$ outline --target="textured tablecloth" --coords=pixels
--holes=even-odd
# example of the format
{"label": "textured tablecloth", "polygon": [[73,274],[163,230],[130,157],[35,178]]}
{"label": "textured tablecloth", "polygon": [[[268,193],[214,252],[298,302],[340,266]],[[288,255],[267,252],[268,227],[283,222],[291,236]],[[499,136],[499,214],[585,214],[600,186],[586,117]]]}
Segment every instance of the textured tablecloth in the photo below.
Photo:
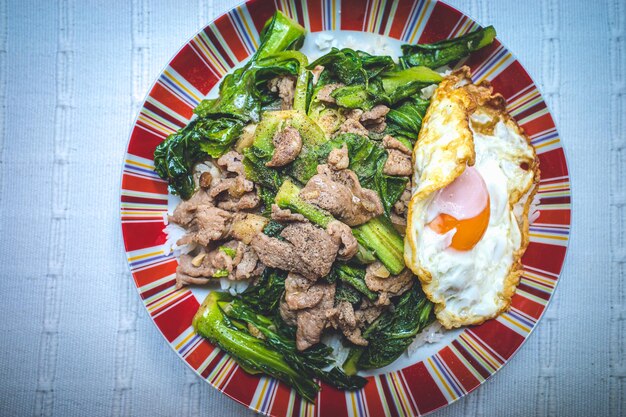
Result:
{"label": "textured tablecloth", "polygon": [[[121,164],[131,124],[148,88],[170,58],[197,30],[238,1],[201,0],[155,1],[0,0],[0,128],[1,182],[0,415],[50,416],[249,416],[253,413],[224,396],[196,376],[175,355],[149,319],[132,284],[124,256],[118,214]],[[440,412],[437,416],[553,416],[626,415],[625,289],[626,121],[626,6],[623,0],[590,1],[501,1],[475,0],[450,2],[482,23],[496,25],[501,40],[512,49],[542,90],[555,118],[568,156],[573,192],[573,230],[565,268],[555,296],[538,328],[511,363],[477,391]]]}

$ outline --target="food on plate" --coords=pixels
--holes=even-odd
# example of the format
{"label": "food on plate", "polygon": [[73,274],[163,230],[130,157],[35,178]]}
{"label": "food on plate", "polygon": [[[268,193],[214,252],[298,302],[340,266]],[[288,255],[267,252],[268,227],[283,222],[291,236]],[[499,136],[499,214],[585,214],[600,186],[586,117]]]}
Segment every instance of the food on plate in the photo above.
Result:
{"label": "food on plate", "polygon": [[[445,186],[459,190],[468,199],[465,214],[479,217],[468,228],[457,225],[469,220],[445,208],[454,202],[442,196],[436,206],[442,213],[435,228],[441,232],[456,227],[452,245],[458,252],[501,232],[486,225],[488,217],[508,210],[508,203],[497,198],[532,200],[532,191],[514,167],[505,166],[511,186],[497,195],[491,194],[492,179],[481,179],[483,164],[515,164],[524,149],[489,145],[502,129],[496,120],[503,120],[506,133],[513,122],[495,96],[470,109],[470,103],[487,94],[478,86],[455,86],[454,78],[470,83],[457,72],[448,77],[449,65],[492,42],[496,32],[489,27],[459,38],[430,45],[405,45],[402,57],[372,54],[348,48],[333,48],[313,61],[299,50],[305,38],[305,29],[278,11],[264,26],[258,49],[247,62],[222,79],[217,97],[203,100],[195,109],[192,121],[158,146],[154,152],[155,171],[168,182],[170,193],[183,199],[168,218],[166,230],[177,255],[176,286],[201,285],[212,288],[192,322],[196,332],[224,350],[247,372],[268,374],[289,384],[306,400],[314,401],[319,388],[316,378],[341,389],[359,389],[368,381],[357,372],[385,367],[404,354],[418,336],[435,330],[435,310],[445,325],[440,301],[432,299],[435,289],[424,280],[424,289],[414,274],[434,272],[439,264],[423,262],[417,253],[405,264],[405,231],[416,245],[424,245],[416,214],[421,204],[414,196],[431,181],[430,194]],[[453,158],[414,163],[412,153],[429,152],[439,158],[441,131],[456,145]],[[454,113],[445,117],[444,98],[455,103]],[[525,228],[514,229],[509,222],[502,230],[512,236]],[[423,181],[413,170],[437,173]],[[536,161],[526,158],[528,172],[535,172]],[[467,118],[471,117],[474,131],[469,130]],[[428,98],[441,82],[434,99]]]}
{"label": "food on plate", "polygon": [[437,320],[447,328],[481,323],[508,309],[521,273],[521,258],[528,244],[528,215],[539,179],[539,168],[536,153],[528,138],[507,111],[503,97],[494,93],[487,83],[473,85],[467,66],[444,78],[436,89],[425,117],[414,152],[415,173],[413,194],[409,203],[405,252],[407,264],[419,278],[426,296],[434,303]]}

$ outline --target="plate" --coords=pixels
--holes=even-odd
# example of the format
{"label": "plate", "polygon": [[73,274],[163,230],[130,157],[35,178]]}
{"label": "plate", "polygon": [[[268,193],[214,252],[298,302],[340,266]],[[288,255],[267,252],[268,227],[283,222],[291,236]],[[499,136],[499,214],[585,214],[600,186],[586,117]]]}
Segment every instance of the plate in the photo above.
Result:
{"label": "plate", "polygon": [[530,227],[530,244],[523,258],[523,275],[512,302],[510,311],[481,325],[447,333],[444,339],[367,376],[369,382],[361,391],[345,392],[323,384],[315,405],[302,400],[286,385],[270,377],[248,375],[227,355],[194,333],[191,322],[207,290],[175,289],[176,259],[165,250],[164,216],[176,200],[167,194],[167,184],[155,174],[152,157],[155,147],[169,134],[185,125],[192,116],[192,110],[202,98],[214,94],[221,78],[254,52],[264,23],[278,8],[304,26],[309,33],[305,46],[306,52],[322,54],[316,44],[337,42],[340,46],[353,43],[355,49],[372,48],[396,54],[401,43],[427,43],[458,36],[479,28],[478,24],[457,10],[442,2],[422,0],[275,0],[250,0],[216,19],[184,45],[169,63],[151,88],[132,129],[123,168],[121,199],[121,223],[127,258],[140,297],[156,326],[180,358],[207,382],[233,399],[258,412],[274,416],[371,416],[422,415],[448,405],[478,387],[510,360],[536,326],[551,298],[561,272],[567,248],[570,223],[570,186],[566,161],[555,124],[539,91],[528,74],[508,49],[497,40],[460,63],[471,67],[474,81],[489,80],[496,91],[506,98],[509,110],[530,137],[540,159],[541,179],[538,192],[540,215]]}

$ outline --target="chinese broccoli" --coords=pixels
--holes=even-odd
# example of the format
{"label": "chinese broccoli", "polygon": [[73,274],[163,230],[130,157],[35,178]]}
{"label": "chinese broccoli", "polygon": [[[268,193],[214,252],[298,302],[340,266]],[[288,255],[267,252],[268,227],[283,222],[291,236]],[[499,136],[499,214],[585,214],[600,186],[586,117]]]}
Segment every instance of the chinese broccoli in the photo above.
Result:
{"label": "chinese broccoli", "polygon": [[457,38],[442,41],[430,44],[402,45],[403,56],[399,58],[401,65],[406,68],[418,66],[424,66],[430,68],[437,68],[465,57],[472,52],[480,49],[492,43],[496,35],[496,32],[493,26],[488,26]]}

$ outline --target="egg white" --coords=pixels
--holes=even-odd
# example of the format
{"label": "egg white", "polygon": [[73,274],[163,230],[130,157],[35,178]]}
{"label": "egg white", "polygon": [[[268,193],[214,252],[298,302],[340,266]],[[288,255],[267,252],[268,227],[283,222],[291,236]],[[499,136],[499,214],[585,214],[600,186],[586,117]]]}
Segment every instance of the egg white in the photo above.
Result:
{"label": "egg white", "polygon": [[[494,96],[489,85],[470,85],[469,70],[465,68],[450,75],[434,94],[432,103],[424,120],[424,126],[414,150],[415,175],[413,195],[409,207],[405,253],[406,263],[419,277],[426,295],[434,303],[438,320],[447,328],[479,323],[496,316],[508,308],[520,276],[520,259],[528,243],[528,207],[539,177],[538,163],[534,149],[523,132],[505,110],[504,101],[500,96]],[[472,163],[484,179],[489,194],[490,206],[489,224],[482,238],[470,251],[458,251],[449,247],[455,229],[441,236],[427,226],[433,216],[428,209],[437,191],[450,183]],[[456,102],[456,108],[450,106],[450,95],[469,99]],[[447,118],[445,129],[440,121]]]}

